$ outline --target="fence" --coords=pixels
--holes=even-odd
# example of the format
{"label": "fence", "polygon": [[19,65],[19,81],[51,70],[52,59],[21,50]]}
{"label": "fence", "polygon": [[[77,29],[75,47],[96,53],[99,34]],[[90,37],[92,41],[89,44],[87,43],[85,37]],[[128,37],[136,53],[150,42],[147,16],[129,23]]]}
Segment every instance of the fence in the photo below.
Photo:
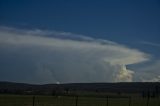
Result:
{"label": "fence", "polygon": [[140,98],[130,97],[94,97],[76,96],[33,96],[25,95],[27,96],[21,95],[0,95],[0,106],[160,106],[160,98],[144,98],[138,97]]}

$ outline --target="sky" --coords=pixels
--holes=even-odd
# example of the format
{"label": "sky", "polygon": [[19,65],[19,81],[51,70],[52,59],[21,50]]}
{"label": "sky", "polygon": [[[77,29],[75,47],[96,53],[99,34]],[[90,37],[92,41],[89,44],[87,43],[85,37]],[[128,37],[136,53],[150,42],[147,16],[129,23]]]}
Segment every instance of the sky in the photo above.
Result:
{"label": "sky", "polygon": [[37,84],[56,83],[103,82],[160,82],[160,11],[160,0],[44,0],[13,0],[15,1],[7,0],[1,0],[0,3],[0,81],[10,81],[28,83]]}

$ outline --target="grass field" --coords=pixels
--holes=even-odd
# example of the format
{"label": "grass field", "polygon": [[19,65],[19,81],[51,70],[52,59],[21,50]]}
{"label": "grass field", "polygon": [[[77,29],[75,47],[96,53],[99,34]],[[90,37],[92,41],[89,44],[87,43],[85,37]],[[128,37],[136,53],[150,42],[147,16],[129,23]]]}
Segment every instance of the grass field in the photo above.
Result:
{"label": "grass field", "polygon": [[0,106],[160,106],[160,98],[150,98],[148,101],[147,98],[133,98],[135,97],[129,98],[109,98],[91,97],[77,97],[79,98],[72,96],[73,97],[69,96],[35,96],[36,97],[29,95],[0,95]]}

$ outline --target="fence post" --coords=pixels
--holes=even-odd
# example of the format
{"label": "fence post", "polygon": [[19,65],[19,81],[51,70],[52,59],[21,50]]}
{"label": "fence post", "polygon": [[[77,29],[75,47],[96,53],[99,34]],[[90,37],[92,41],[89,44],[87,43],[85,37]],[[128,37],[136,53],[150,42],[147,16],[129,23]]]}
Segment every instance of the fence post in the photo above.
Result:
{"label": "fence post", "polygon": [[147,106],[149,106],[149,101],[150,97],[148,95],[147,100]]}
{"label": "fence post", "polygon": [[109,104],[108,101],[109,103],[108,99],[109,97],[107,95],[106,100],[106,106],[109,106]]}
{"label": "fence post", "polygon": [[131,97],[129,97],[129,106],[131,106]]}
{"label": "fence post", "polygon": [[35,102],[35,96],[33,96],[33,100],[32,103],[33,101],[32,106],[34,106]]}
{"label": "fence post", "polygon": [[76,96],[76,106],[78,106],[78,96]]}

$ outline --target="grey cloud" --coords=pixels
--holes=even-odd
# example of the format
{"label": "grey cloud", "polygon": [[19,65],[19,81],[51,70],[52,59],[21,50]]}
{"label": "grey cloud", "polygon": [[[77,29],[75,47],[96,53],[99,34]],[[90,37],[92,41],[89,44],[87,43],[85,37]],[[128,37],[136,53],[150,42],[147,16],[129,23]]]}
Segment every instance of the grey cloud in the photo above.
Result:
{"label": "grey cloud", "polygon": [[[22,30],[18,29],[1,27],[0,30],[0,45],[1,57],[2,55],[0,62],[4,64],[4,61],[13,61],[9,64],[5,63],[6,67],[2,67],[0,64],[0,70],[7,69],[8,74],[5,74],[5,78],[1,79],[0,80],[7,80],[7,79],[31,83],[54,83],[59,82],[63,83],[72,82],[103,82],[132,81],[133,71],[126,69],[126,65],[133,64],[149,60],[149,55],[146,54],[138,50],[129,48],[111,41],[104,40],[91,38],[86,36],[63,32],[50,31],[36,30]],[[26,76],[23,80],[23,78],[18,79],[14,78],[9,79],[10,73],[15,73],[19,72],[18,65],[12,68],[8,68],[6,69],[7,65],[14,64],[18,64],[22,61],[24,67],[22,69],[28,70],[28,73],[26,74],[21,73],[20,76]],[[13,54],[14,58],[8,58],[6,57]],[[3,75],[3,72],[0,72],[0,75]],[[9,55],[3,55],[7,53]]]}
{"label": "grey cloud", "polygon": [[149,65],[147,65],[140,67],[134,69],[136,69],[135,76],[136,78],[135,79],[140,81],[147,82],[155,82],[160,81],[160,69],[159,71],[160,67],[160,60],[156,60],[156,61],[149,63]]}

